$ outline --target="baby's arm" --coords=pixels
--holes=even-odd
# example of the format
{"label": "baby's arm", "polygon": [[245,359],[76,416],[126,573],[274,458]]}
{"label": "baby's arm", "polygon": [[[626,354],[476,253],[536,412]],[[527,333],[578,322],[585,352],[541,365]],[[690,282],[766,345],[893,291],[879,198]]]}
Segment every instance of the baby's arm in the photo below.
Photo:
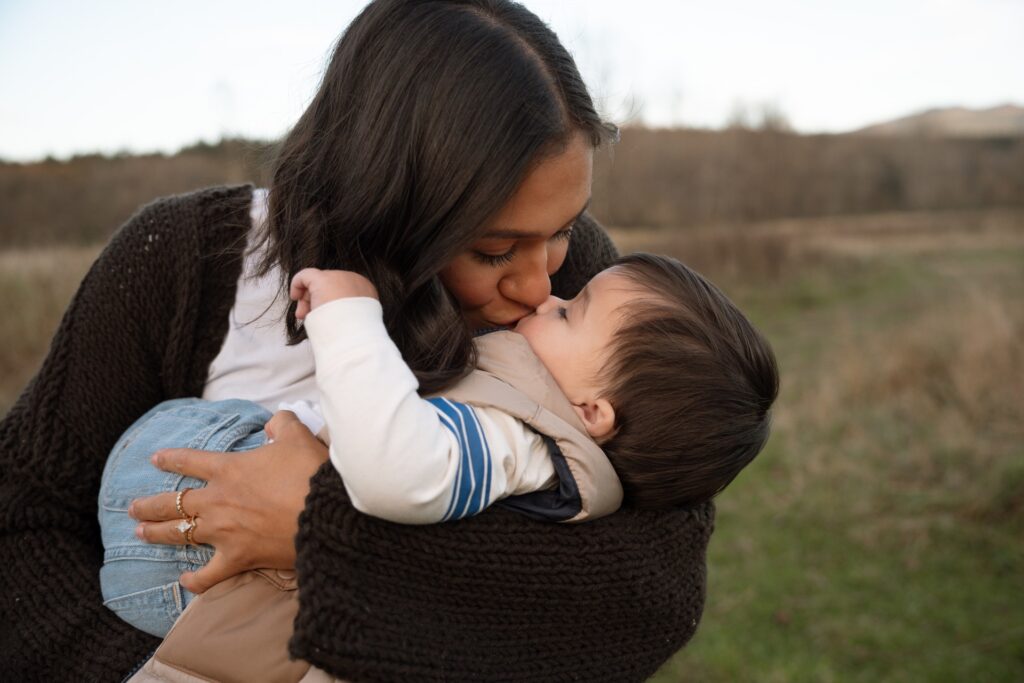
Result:
{"label": "baby's arm", "polygon": [[291,294],[299,303],[297,317],[303,318],[314,353],[322,411],[331,435],[330,457],[357,509],[381,518],[404,523],[430,523],[474,515],[506,495],[542,488],[554,477],[553,469],[540,438],[522,423],[499,411],[478,409],[444,399],[423,400],[417,393],[418,383],[384,328],[381,308],[371,282],[351,272],[303,270],[293,280]]}

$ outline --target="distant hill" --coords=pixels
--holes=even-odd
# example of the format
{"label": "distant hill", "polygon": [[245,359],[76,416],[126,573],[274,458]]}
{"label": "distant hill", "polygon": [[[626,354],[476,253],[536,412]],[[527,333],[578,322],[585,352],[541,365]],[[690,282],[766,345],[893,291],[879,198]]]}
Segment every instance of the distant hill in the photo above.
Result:
{"label": "distant hill", "polygon": [[1024,136],[1024,107],[1011,104],[1006,104],[986,109],[971,109],[963,107],[938,108],[886,122],[876,124],[854,131],[854,134],[878,136],[968,137],[973,138],[1008,137]]}

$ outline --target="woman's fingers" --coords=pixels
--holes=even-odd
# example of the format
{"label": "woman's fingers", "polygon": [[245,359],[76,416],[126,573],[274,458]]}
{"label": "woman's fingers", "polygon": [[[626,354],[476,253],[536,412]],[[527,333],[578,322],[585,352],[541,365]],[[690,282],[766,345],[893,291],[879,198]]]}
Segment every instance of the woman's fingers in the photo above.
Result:
{"label": "woman's fingers", "polygon": [[202,593],[221,581],[244,571],[249,567],[240,566],[227,559],[224,553],[218,552],[211,558],[210,562],[196,571],[183,573],[179,578],[181,585],[188,590],[197,594]]}
{"label": "woman's fingers", "polygon": [[[231,454],[209,452],[190,449],[164,449],[153,454],[152,459],[154,466],[165,471],[178,473],[207,481],[214,477],[223,469],[225,460],[231,458]],[[169,492],[136,499],[130,505],[128,511],[129,516],[140,521],[163,521],[175,519],[180,517],[176,506],[177,492]],[[198,513],[204,493],[203,489],[189,490],[182,504],[187,514],[193,515]]]}
{"label": "woman's fingers", "polygon": [[[181,519],[177,509],[177,492],[168,492],[133,500],[128,509],[128,516],[141,522],[158,522]],[[196,515],[202,507],[203,499],[206,495],[205,489],[190,489],[182,498],[182,508],[187,515]]]}
{"label": "woman's fingers", "polygon": [[[183,504],[186,514],[196,516],[193,541],[215,547],[214,558],[205,569],[186,576],[183,585],[199,593],[217,581],[253,567],[294,568],[297,521],[309,489],[309,480],[328,457],[328,451],[290,411],[281,411],[271,422],[270,429],[275,441],[243,453],[212,453],[182,449],[160,451],[154,459],[161,469],[178,472],[207,480],[207,486],[185,493]],[[182,521],[175,507],[176,492],[134,500],[129,513],[140,521],[138,534],[145,542],[174,545],[186,542],[178,526]]]}
{"label": "woman's fingers", "polygon": [[[196,572],[186,572],[179,577],[183,587],[196,594],[204,592],[215,584],[250,568],[236,561],[229,560],[225,552],[215,552],[210,561]],[[182,519],[166,522],[150,522],[138,524],[137,535],[143,540],[150,543],[183,545],[187,542],[187,537],[180,527]],[[207,542],[203,529],[203,520],[197,517],[193,519],[192,540],[196,545]]]}
{"label": "woman's fingers", "polygon": [[132,518],[139,521],[164,521],[178,516],[175,504],[177,493],[169,492],[133,500],[128,509],[128,515]]}
{"label": "woman's fingers", "polygon": [[[148,543],[153,543],[171,545],[185,545],[188,541],[186,534],[181,529],[181,523],[189,521],[178,518],[170,521],[158,521],[140,522],[136,527],[136,536]],[[209,538],[209,534],[203,535],[204,519],[195,516],[191,521],[193,525],[192,532],[192,541],[196,544],[202,544]],[[208,520],[206,526],[209,527]]]}
{"label": "woman's fingers", "polygon": [[152,459],[153,464],[158,468],[165,471],[178,473],[204,480],[209,480],[215,477],[223,466],[223,461],[230,458],[230,454],[209,452],[191,449],[163,449],[153,454]]}
{"label": "woman's fingers", "polygon": [[308,438],[311,434],[308,429],[298,418],[295,413],[289,410],[280,410],[272,415],[271,419],[264,425],[264,430],[270,438],[277,439],[283,438],[300,440]]}
{"label": "woman's fingers", "polygon": [[[165,449],[155,452],[151,459],[154,465],[164,471],[178,473],[195,478],[209,481],[219,475],[237,454],[204,451],[192,449]],[[164,521],[180,518],[176,504],[178,492],[168,492],[135,499],[130,505],[128,511],[129,516],[140,521]],[[205,489],[190,489],[182,501],[182,506],[187,515],[196,515],[202,508],[203,500],[209,497]]]}

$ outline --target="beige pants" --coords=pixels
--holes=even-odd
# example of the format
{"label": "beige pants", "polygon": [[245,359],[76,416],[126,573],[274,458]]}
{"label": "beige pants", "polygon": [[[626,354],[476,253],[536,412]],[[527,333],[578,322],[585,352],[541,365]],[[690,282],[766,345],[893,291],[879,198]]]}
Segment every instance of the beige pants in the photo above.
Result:
{"label": "beige pants", "polygon": [[194,599],[175,623],[156,652],[131,679],[128,683],[247,683],[253,681],[272,683],[344,683],[304,661],[289,659],[287,646],[298,609],[298,594],[294,571],[255,570],[227,579]]}

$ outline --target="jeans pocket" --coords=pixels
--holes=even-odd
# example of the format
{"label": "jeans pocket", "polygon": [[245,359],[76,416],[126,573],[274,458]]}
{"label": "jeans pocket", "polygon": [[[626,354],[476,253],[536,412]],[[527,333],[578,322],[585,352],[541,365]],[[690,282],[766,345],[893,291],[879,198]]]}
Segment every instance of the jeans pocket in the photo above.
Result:
{"label": "jeans pocket", "polygon": [[104,605],[126,622],[138,629],[157,637],[164,637],[193,596],[182,588],[176,580],[170,583],[115,597],[104,601]]}
{"label": "jeans pocket", "polygon": [[225,410],[226,406],[194,399],[182,399],[161,404],[141,418],[117,441],[107,461],[101,481],[100,507],[110,511],[125,511],[133,499],[188,487],[195,488],[203,486],[204,482],[173,472],[165,472],[155,467],[150,460],[153,453],[163,448],[213,448],[221,451],[227,437],[252,428],[238,426],[243,417],[235,410]]}

